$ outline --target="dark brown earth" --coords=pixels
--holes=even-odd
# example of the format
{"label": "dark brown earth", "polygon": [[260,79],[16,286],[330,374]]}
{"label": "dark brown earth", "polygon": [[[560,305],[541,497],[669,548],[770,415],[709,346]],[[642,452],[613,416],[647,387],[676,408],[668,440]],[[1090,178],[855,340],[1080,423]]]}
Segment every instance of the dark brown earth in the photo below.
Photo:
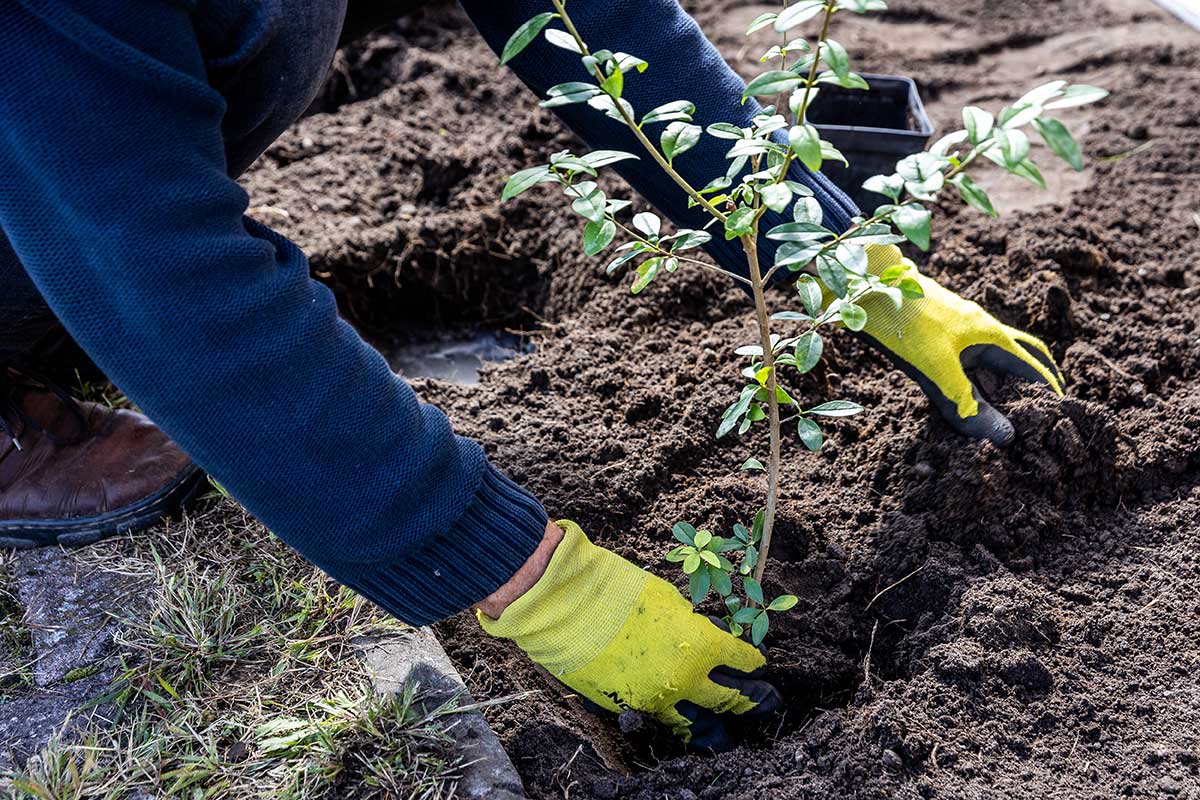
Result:
{"label": "dark brown earth", "polygon": [[[958,438],[936,418],[915,386],[847,336],[802,387],[806,396],[855,398],[870,412],[830,427],[830,443],[819,456],[791,447],[768,592],[795,592],[802,600],[769,637],[771,676],[789,700],[788,714],[746,747],[717,757],[688,756],[668,738],[644,731],[625,737],[613,722],[590,716],[507,643],[488,639],[466,614],[439,625],[439,634],[481,699],[533,688],[541,694],[490,711],[533,797],[736,798],[1200,797],[1200,278],[1200,36],[1144,0],[895,0],[887,15],[844,23],[838,34],[864,69],[915,76],[940,132],[948,131],[965,103],[996,106],[1055,76],[1109,87],[1114,98],[1068,116],[1093,164],[1082,175],[1050,169],[1051,194],[989,180],[1005,216],[998,222],[947,206],[923,269],[1011,324],[1044,336],[1068,375],[1064,400],[1032,387],[988,380],[986,388],[1017,425],[1018,439],[1007,451]],[[579,252],[577,220],[549,193],[532,192],[504,208],[497,201],[503,178],[573,141],[484,47],[456,7],[435,7],[344,53],[321,107],[276,146],[248,180],[256,212],[307,248],[316,273],[336,288],[348,316],[378,337],[417,327],[482,324],[527,330],[538,352],[486,370],[481,387],[419,383],[423,396],[448,410],[459,431],[482,440],[497,464],[542,496],[551,513],[575,519],[600,542],[671,579],[668,527],[681,518],[721,529],[750,518],[762,499],[763,482],[736,469],[762,442],[715,442],[716,420],[738,385],[732,346],[754,338],[743,293],[705,273],[677,274],[637,299]],[[741,33],[763,7],[735,0],[697,0],[688,4],[723,51],[747,74],[755,65]]]}

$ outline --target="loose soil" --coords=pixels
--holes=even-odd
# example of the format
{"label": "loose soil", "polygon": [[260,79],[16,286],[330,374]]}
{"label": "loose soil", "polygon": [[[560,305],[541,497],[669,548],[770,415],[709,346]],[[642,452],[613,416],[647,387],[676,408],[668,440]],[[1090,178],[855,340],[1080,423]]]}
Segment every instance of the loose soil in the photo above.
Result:
{"label": "loose soil", "polygon": [[[439,634],[480,699],[536,688],[541,694],[489,710],[533,797],[728,798],[1200,797],[1200,283],[1192,266],[1200,260],[1200,36],[1144,0],[895,0],[886,15],[844,21],[837,34],[864,70],[916,77],[939,132],[950,130],[963,104],[999,105],[1039,82],[1058,77],[1110,87],[1112,100],[1068,114],[1092,163],[1082,174],[1047,169],[1050,194],[985,175],[1006,215],[997,223],[949,204],[938,217],[933,252],[920,257],[924,270],[1011,324],[1044,336],[1067,375],[1066,397],[983,375],[985,390],[1013,418],[1019,437],[1009,449],[963,440],[935,418],[916,386],[849,337],[838,335],[826,362],[799,386],[806,398],[845,397],[864,403],[869,413],[829,426],[829,444],[819,456],[790,447],[768,593],[796,593],[800,606],[779,620],[769,639],[770,676],[788,699],[788,713],[746,747],[714,757],[693,756],[650,728],[592,716],[506,642],[488,639],[466,614],[438,625]],[[247,178],[256,212],[307,248],[316,274],[336,289],[346,315],[377,338],[417,326],[491,325],[525,331],[537,352],[486,369],[479,387],[418,381],[422,396],[448,410],[458,430],[482,441],[497,464],[542,497],[550,513],[575,519],[599,542],[678,583],[674,567],[663,562],[671,524],[683,518],[721,530],[752,517],[765,483],[736,469],[763,441],[714,441],[718,415],[737,389],[731,345],[754,340],[749,301],[737,288],[699,271],[670,277],[637,299],[579,251],[578,222],[552,193],[533,192],[502,208],[497,197],[505,176],[575,142],[495,60],[455,6],[435,6],[342,53],[318,112],[296,125]],[[741,31],[765,6],[734,0],[695,0],[686,4],[740,71],[756,68]]]}

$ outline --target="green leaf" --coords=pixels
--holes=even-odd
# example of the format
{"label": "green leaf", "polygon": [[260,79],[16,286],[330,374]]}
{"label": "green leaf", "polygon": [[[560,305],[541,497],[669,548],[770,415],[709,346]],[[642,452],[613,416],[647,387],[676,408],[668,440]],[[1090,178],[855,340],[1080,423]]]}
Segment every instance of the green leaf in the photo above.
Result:
{"label": "green leaf", "polygon": [[638,156],[624,151],[610,150],[595,150],[580,157],[580,160],[595,169],[625,160],[640,160]]}
{"label": "green leaf", "polygon": [[855,13],[862,14],[874,11],[887,10],[887,4],[885,0],[842,0],[839,4],[839,8],[845,8]]}
{"label": "green leaf", "polygon": [[756,514],[752,522],[751,535],[752,542],[757,543],[761,538],[765,523],[765,509],[760,509]]}
{"label": "green leaf", "polygon": [[838,244],[835,250],[834,255],[843,268],[849,272],[861,276],[865,276],[868,268],[868,258],[862,244],[852,241],[847,241]]}
{"label": "green leaf", "polygon": [[[860,90],[869,90],[869,84],[862,76],[857,73],[850,71],[846,72],[844,75],[840,75],[833,71],[827,71],[821,73],[816,80],[820,83],[832,83],[847,89]],[[811,94],[810,96],[810,107],[812,102]]]}
{"label": "green leaf", "polygon": [[792,311],[777,312],[771,315],[771,320],[776,321],[810,321],[814,318],[807,313]]}
{"label": "green leaf", "polygon": [[867,322],[867,312],[859,305],[852,303],[845,303],[840,308],[840,314],[843,324],[851,330],[857,332],[863,330]]}
{"label": "green leaf", "polygon": [[793,595],[781,595],[771,601],[767,608],[767,610],[780,612],[789,610],[798,604],[798,598]]}
{"label": "green leaf", "polygon": [[798,433],[801,440],[807,449],[814,452],[820,450],[823,443],[823,434],[819,425],[815,422],[802,416],[798,421]]}
{"label": "green leaf", "polygon": [[760,645],[764,640],[769,628],[768,614],[764,612],[757,616],[751,626],[751,641],[756,646]]}
{"label": "green leaf", "polygon": [[753,228],[753,222],[756,212],[754,208],[747,206],[741,206],[726,218],[724,225],[727,239],[734,238],[751,232]]}
{"label": "green leaf", "polygon": [[742,96],[743,100],[752,97],[773,95],[788,92],[800,85],[803,79],[794,72],[782,70],[773,70],[760,74],[749,82]]}
{"label": "green leaf", "polygon": [[1047,102],[1063,94],[1062,90],[1068,83],[1064,80],[1054,80],[1034,88],[1021,97],[1018,101],[1018,105],[1025,104],[1037,106],[1042,106]]}
{"label": "green leaf", "polygon": [[820,313],[823,299],[823,294],[820,286],[812,276],[803,274],[795,284],[805,309],[811,316],[815,317]]}
{"label": "green leaf", "polygon": [[669,163],[673,163],[674,157],[693,148],[700,140],[701,130],[700,126],[681,121],[674,121],[669,124],[661,135],[660,142],[662,150]]}
{"label": "green leaf", "polygon": [[662,264],[662,257],[655,257],[639,264],[637,268],[637,277],[631,287],[631,294],[638,294],[642,291],[654,280],[658,273]]}
{"label": "green leaf", "polygon": [[898,200],[904,187],[904,179],[898,175],[875,175],[864,182],[863,188],[868,191],[878,193],[886,196],[894,201]]}
{"label": "green leaf", "polygon": [[727,597],[733,592],[732,582],[728,573],[720,568],[709,567],[705,572],[709,575],[712,586],[721,597]]}
{"label": "green leaf", "polygon": [[632,69],[636,69],[638,73],[644,73],[649,65],[646,61],[626,53],[618,52],[613,57],[617,62],[621,71],[627,73]]}
{"label": "green leaf", "polygon": [[717,138],[732,140],[736,140],[745,138],[746,134],[743,129],[729,123],[721,122],[709,124],[706,130],[708,134]]}
{"label": "green leaf", "polygon": [[[686,229],[675,235],[679,238],[674,238],[670,248],[670,252],[679,252],[701,246],[711,241],[712,236],[707,231]],[[667,238],[662,241],[666,242]]]}
{"label": "green leaf", "polygon": [[824,5],[824,0],[800,0],[781,11],[774,23],[774,29],[778,32],[783,33],[816,17],[821,11]]}
{"label": "green leaf", "polygon": [[618,68],[614,67],[611,72],[600,85],[601,90],[607,94],[615,98],[620,98],[623,91],[623,72]]}
{"label": "green leaf", "polygon": [[931,225],[932,213],[919,204],[914,203],[898,207],[892,214],[892,220],[895,225],[909,240],[923,251],[928,251],[931,239]]}
{"label": "green leaf", "polygon": [[994,208],[985,190],[980,187],[965,173],[961,173],[950,180],[958,190],[963,200],[970,206],[992,217],[998,217],[998,214]]}
{"label": "green leaf", "polygon": [[1048,110],[1069,108],[1093,103],[1103,99],[1109,95],[1108,91],[1098,87],[1080,84],[1067,86],[1060,98],[1047,104],[1043,107]]}
{"label": "green leaf", "polygon": [[572,209],[584,218],[597,223],[603,221],[606,207],[606,196],[598,189],[594,189],[582,197],[577,197],[572,203]]}
{"label": "green leaf", "polygon": [[685,558],[682,569],[685,573],[690,575],[698,570],[702,562],[699,553],[692,553]]}
{"label": "green leaf", "polygon": [[500,65],[506,64],[514,57],[524,50],[551,20],[558,17],[558,13],[550,12],[544,12],[538,14],[521,25],[508,40],[503,49],[500,59]]}
{"label": "green leaf", "polygon": [[829,290],[839,297],[843,297],[847,294],[848,286],[848,281],[844,267],[827,251],[817,257],[817,271],[819,276]]}
{"label": "green leaf", "polygon": [[702,549],[710,543],[713,537],[710,531],[706,530],[699,530],[694,537],[694,543],[696,547]]}
{"label": "green leaf", "polygon": [[1065,161],[1077,172],[1084,168],[1083,158],[1078,144],[1068,129],[1059,120],[1039,118],[1034,120],[1034,125],[1049,148],[1057,155]]}
{"label": "green leaf", "polygon": [[826,63],[839,78],[847,78],[850,71],[849,56],[844,46],[831,39],[826,39],[823,43],[822,54]]}
{"label": "green leaf", "polygon": [[779,183],[767,184],[762,188],[761,193],[763,204],[775,212],[780,213],[784,211],[791,200],[792,194],[791,190],[786,185]]}
{"label": "green leaf", "polygon": [[659,218],[656,214],[649,212],[642,212],[634,216],[632,223],[637,230],[643,233],[649,238],[654,238],[658,237],[661,229],[661,222]]}
{"label": "green leaf", "polygon": [[1027,159],[1009,168],[1009,172],[1015,176],[1025,179],[1042,189],[1046,189],[1047,185],[1040,171],[1032,161]]}
{"label": "green leaf", "polygon": [[898,287],[906,299],[916,299],[924,296],[924,292],[923,288],[918,280],[912,277],[904,277],[899,282]]}
{"label": "green leaf", "polygon": [[[1018,165],[1027,159],[1031,151],[1031,146],[1028,137],[1022,130],[997,130],[993,135],[1000,147],[1000,152],[1003,158],[1003,166],[1011,168]],[[988,152],[988,157],[994,157],[994,150]]]}
{"label": "green leaf", "polygon": [[720,567],[720,561],[715,553],[705,550],[701,550],[699,555],[703,561],[710,565],[719,569]]}
{"label": "green leaf", "polygon": [[680,545],[669,551],[665,557],[668,562],[677,563],[681,562],[691,553],[696,552],[695,548],[687,545]]}
{"label": "green leaf", "polygon": [[778,241],[795,242],[806,242],[829,238],[833,238],[836,234],[820,225],[807,222],[792,222],[778,225],[767,231],[767,238]]}
{"label": "green leaf", "polygon": [[851,401],[841,400],[832,400],[807,410],[805,413],[831,417],[842,417],[851,416],[859,413],[864,410],[862,406]]}
{"label": "green leaf", "polygon": [[567,32],[553,28],[545,29],[545,37],[548,42],[555,46],[577,54],[582,54],[578,44],[574,38]]}
{"label": "green leaf", "polygon": [[697,569],[689,573],[689,593],[693,605],[698,605],[704,600],[708,593],[711,585],[711,579],[710,570],[706,569]]}
{"label": "green leaf", "polygon": [[801,373],[808,373],[819,361],[823,352],[823,340],[817,332],[813,330],[807,332],[799,337],[794,349],[797,370]]}
{"label": "green leaf", "polygon": [[659,122],[678,121],[692,122],[692,116],[695,112],[695,105],[689,101],[681,100],[661,105],[653,109],[642,118],[641,125]]}
{"label": "green leaf", "polygon": [[797,271],[802,269],[809,263],[824,249],[824,245],[818,241],[810,241],[808,242],[786,242],[777,250],[774,262],[775,266],[785,266],[792,271]]}
{"label": "green leaf", "polygon": [[769,12],[761,14],[754,19],[747,28],[746,35],[750,35],[774,23],[777,17],[776,13]]}
{"label": "green leaf", "polygon": [[733,612],[732,619],[739,624],[748,624],[761,614],[761,609],[757,608],[745,607]]}
{"label": "green leaf", "polygon": [[519,171],[510,177],[503,190],[501,200],[506,201],[522,193],[537,184],[542,182],[556,180],[548,167],[543,165]]}
{"label": "green leaf", "polygon": [[959,130],[950,133],[937,140],[933,146],[929,148],[929,152],[940,157],[946,157],[952,147],[968,139],[968,132],[965,130]]}
{"label": "green leaf", "polygon": [[814,197],[810,196],[806,196],[798,199],[793,208],[793,219],[798,222],[821,225],[823,218],[823,211],[818,200]]}
{"label": "green leaf", "polygon": [[592,84],[581,82],[568,82],[551,87],[547,92],[548,99],[540,102],[540,106],[546,108],[552,108],[586,101],[600,93],[600,88]]}
{"label": "green leaf", "polygon": [[687,545],[694,545],[697,532],[695,528],[689,523],[681,521],[675,524],[672,529],[672,535],[679,541]]}
{"label": "green leaf", "polygon": [[607,219],[600,222],[588,222],[584,229],[584,251],[586,256],[594,256],[607,247],[615,237],[616,227],[612,221]]}
{"label": "green leaf", "polygon": [[641,252],[634,250],[620,255],[613,259],[606,267],[606,274],[612,274],[621,266],[633,259],[641,255]]}
{"label": "green leaf", "polygon": [[964,124],[968,134],[968,139],[972,145],[978,145],[990,135],[994,124],[994,119],[992,114],[980,108],[973,106],[968,106],[963,109],[962,113]]}
{"label": "green leaf", "polygon": [[819,134],[815,127],[810,124],[793,126],[788,133],[789,146],[806,167],[814,171],[819,170],[823,159],[821,142]]}
{"label": "green leaf", "polygon": [[765,471],[765,466],[758,459],[751,457],[744,462],[740,469],[743,471]]}
{"label": "green leaf", "polygon": [[762,589],[758,581],[753,578],[746,578],[743,582],[743,587],[748,597],[753,601],[761,605],[764,601]]}

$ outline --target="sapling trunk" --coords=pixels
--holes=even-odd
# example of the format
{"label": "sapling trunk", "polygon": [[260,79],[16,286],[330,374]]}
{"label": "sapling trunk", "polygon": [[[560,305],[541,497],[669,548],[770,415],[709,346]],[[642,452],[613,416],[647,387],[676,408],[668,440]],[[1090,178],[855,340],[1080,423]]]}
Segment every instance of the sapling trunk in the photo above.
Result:
{"label": "sapling trunk", "polygon": [[768,370],[767,385],[768,422],[770,443],[768,467],[768,486],[757,561],[753,577],[760,585],[768,559],[777,503],[781,457],[781,427],[773,342],[769,322],[770,318],[765,299],[765,290],[758,254],[757,234],[759,225],[756,219],[753,234],[743,237],[741,241],[747,257],[756,315],[763,355],[763,367]]}

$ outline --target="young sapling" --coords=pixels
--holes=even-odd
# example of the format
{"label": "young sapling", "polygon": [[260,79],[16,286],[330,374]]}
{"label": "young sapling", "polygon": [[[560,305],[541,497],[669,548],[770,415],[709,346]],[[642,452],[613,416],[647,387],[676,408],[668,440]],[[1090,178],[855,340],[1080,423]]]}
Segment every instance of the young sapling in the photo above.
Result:
{"label": "young sapling", "polygon": [[[762,588],[777,508],[784,422],[793,424],[800,443],[811,452],[822,448],[824,434],[818,420],[856,415],[864,408],[851,400],[834,399],[807,405],[784,377],[808,373],[819,363],[825,346],[820,330],[834,324],[861,332],[869,319],[861,300],[880,293],[897,306],[922,296],[922,286],[900,264],[877,275],[869,273],[866,246],[909,242],[925,252],[931,245],[932,205],[950,185],[970,207],[996,217],[990,198],[967,172],[981,157],[1041,188],[1046,188],[1025,129],[1033,126],[1050,151],[1078,170],[1083,169],[1082,151],[1066,127],[1047,112],[1094,102],[1108,95],[1103,89],[1056,80],[1040,85],[994,115],[974,106],[963,109],[963,128],[944,136],[928,150],[899,160],[893,174],[873,176],[863,186],[889,200],[839,233],[823,224],[822,208],[807,186],[788,177],[795,161],[815,172],[826,160],[848,162],[808,119],[808,110],[824,84],[864,90],[868,83],[853,70],[847,50],[828,34],[839,13],[865,14],[887,9],[884,0],[798,0],[752,20],[747,34],[770,29],[782,38],[760,57],[770,68],[748,80],[743,98],[778,99],[753,115],[748,127],[722,121],[703,128],[693,122],[696,106],[688,99],[663,98],[664,103],[642,113],[622,96],[626,80],[634,80],[651,66],[635,54],[590,49],[576,28],[563,0],[549,0],[549,9],[527,21],[511,37],[500,59],[507,63],[540,35],[553,45],[577,54],[590,81],[571,80],[548,89],[543,108],[584,103],[629,129],[650,159],[710,218],[704,229],[681,229],[667,234],[658,215],[644,211],[623,222],[630,200],[609,198],[596,182],[600,169],[639,156],[624,151],[558,152],[546,163],[512,174],[501,194],[506,201],[544,182],[559,186],[583,221],[583,251],[593,257],[620,241],[606,267],[609,274],[627,266],[633,269],[632,294],[640,294],[658,278],[686,266],[719,272],[746,286],[752,295],[756,340],[731,348],[744,360],[742,389],[721,416],[716,436],[746,435],[758,423],[765,423],[768,435],[766,463],[751,457],[741,468],[767,473],[766,498],[750,529],[737,524],[727,538],[679,521],[672,533],[681,544],[666,554],[688,576],[691,601],[698,605],[714,590],[725,605],[725,622],[733,633],[761,644],[769,629],[771,613],[789,610],[798,601],[789,594],[766,601]],[[674,167],[705,135],[730,141],[727,170],[697,189]],[[711,241],[710,228],[741,245],[747,260],[746,276],[697,258],[694,251]],[[789,273],[796,307],[771,314],[765,291]],[[780,243],[769,264],[759,257],[762,237]],[[767,211],[791,216],[789,221],[760,230]],[[793,335],[777,334],[771,323],[801,326]],[[806,24],[820,31],[812,41],[795,34]]]}

